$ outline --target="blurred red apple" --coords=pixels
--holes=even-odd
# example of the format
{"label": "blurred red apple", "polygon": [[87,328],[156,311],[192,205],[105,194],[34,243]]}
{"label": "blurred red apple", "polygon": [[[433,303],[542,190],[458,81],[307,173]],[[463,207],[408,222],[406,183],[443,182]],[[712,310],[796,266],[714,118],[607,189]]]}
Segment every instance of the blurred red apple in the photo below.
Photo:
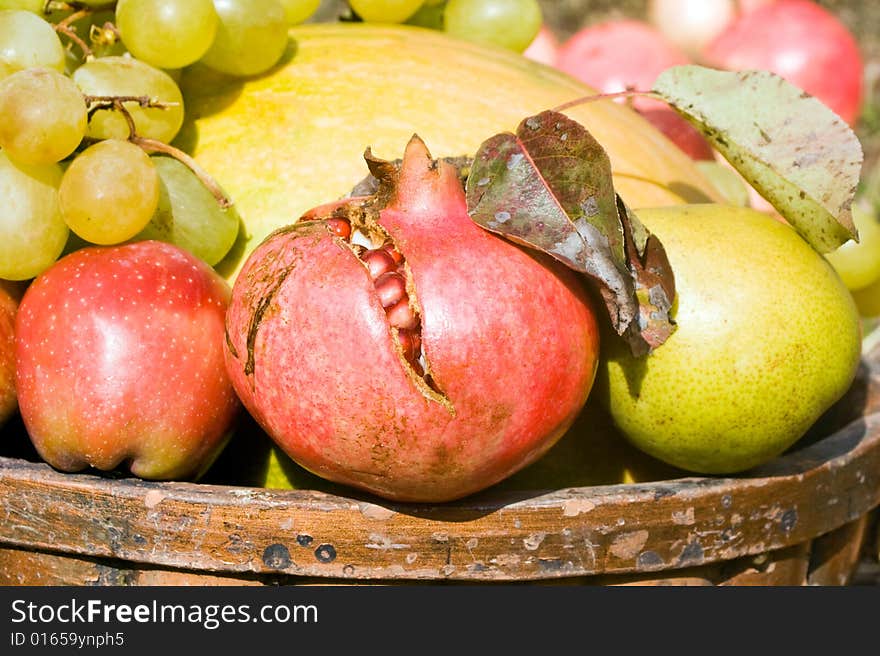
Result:
{"label": "blurred red apple", "polygon": [[[631,89],[646,91],[651,89],[658,75],[671,66],[690,63],[690,58],[670,42],[654,27],[643,21],[624,19],[608,21],[584,27],[560,46],[557,63],[557,67],[605,94]],[[711,159],[714,152],[702,135],[664,102],[640,96],[628,99],[632,106],[685,152],[695,159]]]}
{"label": "blurred red apple", "polygon": [[[632,88],[645,91],[650,90],[657,76],[664,70],[675,65],[690,63],[690,58],[667,40],[659,31],[644,21],[622,19],[602,22],[584,27],[569,38],[560,46],[558,62],[559,68],[602,92],[617,92]],[[658,103],[641,98],[636,98],[636,104]]]}
{"label": "blurred red apple", "polygon": [[15,315],[18,304],[13,284],[6,281],[0,280],[0,427],[4,424],[14,412],[16,407],[14,352],[14,323]]}
{"label": "blurred red apple", "polygon": [[774,72],[822,101],[852,126],[858,118],[862,106],[864,65],[857,42],[849,31],[834,14],[810,0],[778,0],[741,15],[704,49],[702,60],[708,65],[729,70],[762,69]]}
{"label": "blurred red apple", "polygon": [[66,256],[34,280],[23,297],[16,319],[16,379],[21,415],[34,446],[44,460],[61,471],[77,471],[91,466],[104,471],[123,466],[139,477],[151,479],[180,479],[199,477],[223,447],[240,404],[227,376],[224,363],[225,313],[230,295],[229,285],[212,268],[171,244],[146,241],[122,246],[84,248]]}
{"label": "blurred red apple", "polygon": [[636,108],[647,120],[693,159],[698,161],[715,159],[715,151],[706,139],[700,132],[668,106],[664,105],[659,107],[652,107],[645,109]]}
{"label": "blurred red apple", "polygon": [[522,54],[528,58],[539,62],[549,66],[555,66],[558,56],[559,42],[552,30],[544,23],[535,38]]}

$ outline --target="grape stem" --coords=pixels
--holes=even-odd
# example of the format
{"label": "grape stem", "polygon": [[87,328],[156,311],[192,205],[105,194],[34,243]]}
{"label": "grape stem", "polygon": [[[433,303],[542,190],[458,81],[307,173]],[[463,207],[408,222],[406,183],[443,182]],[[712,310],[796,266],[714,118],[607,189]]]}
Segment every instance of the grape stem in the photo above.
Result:
{"label": "grape stem", "polygon": [[84,95],[85,103],[90,106],[89,119],[96,111],[109,109],[119,111],[126,121],[129,131],[128,140],[141,148],[148,153],[160,153],[168,155],[176,159],[189,168],[200,181],[213,195],[221,209],[226,209],[232,206],[232,201],[222,190],[217,182],[190,156],[178,148],[157,140],[139,136],[136,131],[136,126],[133,118],[128,110],[124,105],[125,102],[135,102],[143,108],[153,108],[164,109],[178,104],[156,101],[146,96],[96,96]]}
{"label": "grape stem", "polygon": [[636,96],[641,96],[664,100],[660,95],[652,91],[642,91],[634,89],[628,89],[618,92],[603,93],[580,97],[562,104],[552,109],[551,111],[558,112],[591,102],[602,100],[611,100],[619,98],[623,98],[630,99]]}
{"label": "grape stem", "polygon": [[[82,10],[69,16],[53,26],[55,31],[64,35],[79,46],[82,51],[84,60],[88,61],[94,57],[94,54],[90,47],[76,33],[76,29],[71,24],[71,19],[75,20],[91,13],[89,10]],[[74,18],[78,13],[81,14],[78,18]]]}
{"label": "grape stem", "polygon": [[175,147],[157,140],[131,135],[128,140],[139,146],[149,153],[161,153],[173,157],[188,167],[193,173],[212,194],[222,209],[226,209],[232,206],[232,201],[225,194],[214,179],[189,155]]}
{"label": "grape stem", "polygon": [[84,8],[76,11],[58,22],[55,26],[56,30],[60,27],[69,28],[74,22],[91,14],[92,10],[88,8]]}
{"label": "grape stem", "polygon": [[128,102],[134,102],[143,108],[165,109],[169,107],[178,106],[179,103],[168,103],[155,100],[147,96],[120,95],[104,96],[84,95],[85,103],[90,106],[89,113],[89,120],[95,112],[102,110],[115,110],[120,111],[129,123],[129,128],[133,130],[133,122],[130,121],[131,117],[123,103]]}

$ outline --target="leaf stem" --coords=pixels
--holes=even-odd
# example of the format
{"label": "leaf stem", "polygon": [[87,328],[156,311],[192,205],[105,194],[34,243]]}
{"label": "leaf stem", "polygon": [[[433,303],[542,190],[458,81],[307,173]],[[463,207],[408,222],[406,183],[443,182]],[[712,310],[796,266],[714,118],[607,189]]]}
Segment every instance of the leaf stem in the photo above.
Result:
{"label": "leaf stem", "polygon": [[640,96],[653,98],[663,100],[663,98],[653,91],[645,91],[633,89],[629,89],[618,92],[603,93],[580,97],[562,104],[550,110],[556,112],[561,112],[567,109],[591,102],[603,100],[611,100],[619,98],[631,98],[635,96]]}

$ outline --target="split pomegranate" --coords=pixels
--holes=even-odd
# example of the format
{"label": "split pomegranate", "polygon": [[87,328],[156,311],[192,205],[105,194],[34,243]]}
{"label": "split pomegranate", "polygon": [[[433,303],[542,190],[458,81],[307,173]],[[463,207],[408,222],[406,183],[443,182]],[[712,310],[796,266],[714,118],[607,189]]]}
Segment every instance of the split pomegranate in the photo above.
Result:
{"label": "split pomegranate", "polygon": [[300,465],[320,476],[394,500],[440,502],[459,498],[490,486],[539,458],[562,436],[586,401],[597,368],[598,332],[594,311],[576,275],[555,262],[485,231],[470,220],[457,170],[445,161],[432,160],[424,143],[413,137],[399,166],[367,156],[372,170],[381,182],[378,194],[320,206],[295,223],[270,235],[248,258],[235,283],[227,318],[227,367],[240,399],[266,432]]}

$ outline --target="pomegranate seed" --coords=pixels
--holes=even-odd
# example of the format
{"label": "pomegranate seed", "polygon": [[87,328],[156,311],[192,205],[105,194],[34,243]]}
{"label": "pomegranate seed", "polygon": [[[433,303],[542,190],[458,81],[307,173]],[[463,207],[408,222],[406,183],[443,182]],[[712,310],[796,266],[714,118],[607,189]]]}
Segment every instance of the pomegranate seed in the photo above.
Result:
{"label": "pomegranate seed", "polygon": [[399,266],[403,263],[404,259],[403,255],[398,251],[394,247],[392,243],[389,241],[382,245],[383,250],[390,255],[395,265],[395,266]]}
{"label": "pomegranate seed", "polygon": [[409,330],[399,330],[397,336],[403,350],[404,356],[408,361],[413,362],[417,360],[420,352],[421,344],[420,337],[417,332]]}
{"label": "pomegranate seed", "polygon": [[325,223],[334,235],[343,239],[348,240],[351,235],[351,225],[346,219],[336,218],[325,219]]}
{"label": "pomegranate seed", "polygon": [[371,278],[375,280],[381,275],[387,272],[392,271],[396,268],[394,261],[389,253],[381,249],[367,251],[361,258],[364,263],[367,267]]}
{"label": "pomegranate seed", "polygon": [[407,298],[404,298],[397,303],[386,310],[387,316],[390,324],[399,329],[411,330],[417,328],[419,324],[419,320],[417,316],[410,306]]}
{"label": "pomegranate seed", "polygon": [[397,304],[403,299],[407,299],[406,290],[406,283],[404,278],[400,273],[394,272],[388,272],[379,276],[375,281],[375,288],[383,308],[389,308]]}

